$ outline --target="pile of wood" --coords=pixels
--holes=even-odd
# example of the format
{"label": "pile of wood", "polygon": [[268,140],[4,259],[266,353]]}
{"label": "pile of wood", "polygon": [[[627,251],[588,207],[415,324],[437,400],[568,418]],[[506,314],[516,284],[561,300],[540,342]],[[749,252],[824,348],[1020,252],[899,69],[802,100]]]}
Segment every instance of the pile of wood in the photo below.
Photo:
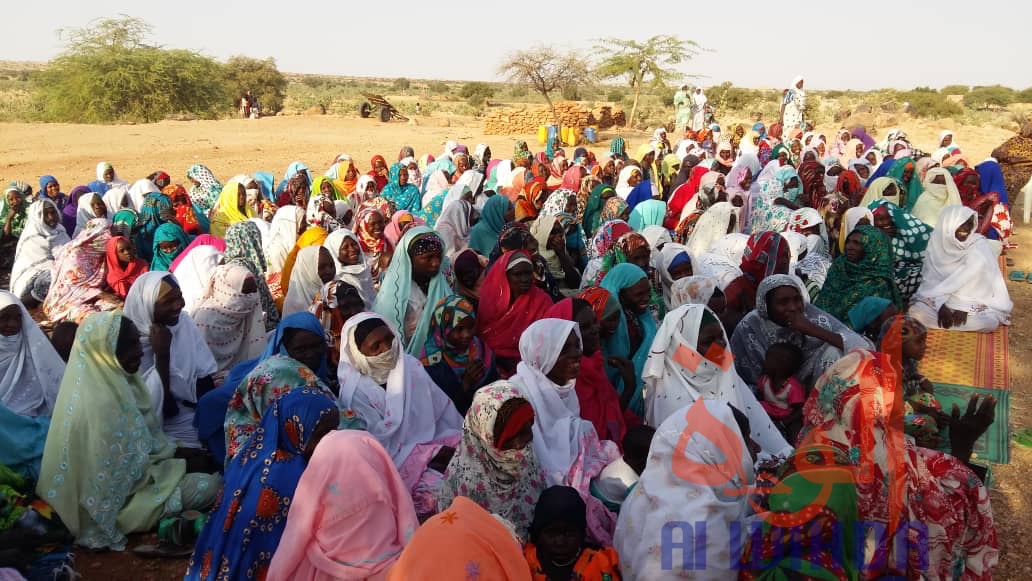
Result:
{"label": "pile of wood", "polygon": [[[521,106],[492,113],[485,118],[485,133],[491,135],[515,135],[536,134],[541,126],[555,124],[555,118],[550,108],[546,106],[529,107]],[[576,102],[563,101],[556,104],[556,111],[563,127],[584,127],[596,125],[600,128],[606,128],[621,124],[617,121],[626,122],[623,111],[612,112],[610,107],[604,107],[597,115],[583,108]]]}

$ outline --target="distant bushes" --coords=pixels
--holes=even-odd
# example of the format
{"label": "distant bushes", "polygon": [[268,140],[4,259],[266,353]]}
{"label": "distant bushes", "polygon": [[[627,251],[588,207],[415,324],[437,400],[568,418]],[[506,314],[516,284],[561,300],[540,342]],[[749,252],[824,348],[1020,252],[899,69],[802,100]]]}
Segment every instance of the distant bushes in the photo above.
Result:
{"label": "distant bushes", "polygon": [[945,87],[939,92],[945,95],[965,95],[970,91],[970,87],[963,85],[949,85]]}
{"label": "distant bushes", "polygon": [[403,91],[409,89],[411,84],[409,80],[406,78],[401,77],[394,80],[392,87],[395,90],[399,90]]}
{"label": "distant bushes", "polygon": [[468,105],[474,108],[482,107],[488,99],[495,95],[495,89],[489,84],[482,82],[467,82],[460,88],[459,96],[467,101]]}
{"label": "distant bushes", "polygon": [[965,106],[976,109],[980,109],[992,107],[1006,107],[1016,101],[1017,93],[1012,89],[999,85],[993,85],[991,86],[981,86],[972,88],[963,98]]}
{"label": "distant bushes", "polygon": [[239,98],[249,90],[259,98],[266,111],[276,111],[282,104],[287,83],[275,66],[274,61],[235,57],[224,65],[207,56],[188,50],[172,50],[151,46],[144,42],[151,28],[141,20],[129,17],[94,21],[90,26],[68,32],[70,40],[64,52],[50,63],[46,69],[32,76],[34,116],[43,121],[98,123],[121,121],[151,122],[161,120],[173,114],[188,113],[204,118],[216,118],[234,109]]}
{"label": "distant bushes", "polygon": [[897,93],[896,99],[909,103],[911,114],[920,117],[929,117],[938,118],[953,117],[963,113],[963,107],[947,99],[945,95],[936,91],[916,89],[912,91]]}

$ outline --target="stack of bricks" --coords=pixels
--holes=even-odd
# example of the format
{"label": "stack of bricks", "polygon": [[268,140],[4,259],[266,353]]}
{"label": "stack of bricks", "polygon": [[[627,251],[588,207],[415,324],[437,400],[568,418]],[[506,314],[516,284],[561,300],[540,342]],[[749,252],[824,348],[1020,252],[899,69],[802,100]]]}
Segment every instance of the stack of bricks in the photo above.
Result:
{"label": "stack of bricks", "polygon": [[[484,120],[484,133],[491,135],[523,135],[537,133],[541,125],[555,125],[555,119],[550,108],[546,105],[535,107],[522,106],[494,112]],[[561,101],[555,104],[555,110],[563,127],[586,127],[592,125],[598,125],[602,128],[612,127],[617,119],[624,119],[623,111],[611,112],[609,107],[603,107],[600,116],[596,116],[573,101]],[[601,122],[599,117],[610,119],[608,127]]]}

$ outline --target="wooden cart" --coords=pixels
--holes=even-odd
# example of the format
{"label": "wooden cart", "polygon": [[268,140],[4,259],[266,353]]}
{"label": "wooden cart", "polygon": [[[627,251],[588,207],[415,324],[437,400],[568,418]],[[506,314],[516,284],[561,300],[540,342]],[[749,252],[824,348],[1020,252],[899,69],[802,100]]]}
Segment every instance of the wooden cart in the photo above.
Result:
{"label": "wooden cart", "polygon": [[362,103],[360,110],[360,114],[362,118],[367,118],[371,117],[377,108],[379,111],[379,119],[383,122],[388,122],[395,119],[403,121],[408,121],[409,119],[403,115],[381,95],[368,93],[362,93],[363,97],[368,101]]}

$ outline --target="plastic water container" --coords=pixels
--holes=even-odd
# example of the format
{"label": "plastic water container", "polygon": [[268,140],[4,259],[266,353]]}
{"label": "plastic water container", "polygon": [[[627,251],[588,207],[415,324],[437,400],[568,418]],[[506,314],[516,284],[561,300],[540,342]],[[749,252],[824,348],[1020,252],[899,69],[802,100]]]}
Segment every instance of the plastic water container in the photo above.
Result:
{"label": "plastic water container", "polygon": [[559,133],[559,128],[555,125],[547,125],[547,142],[551,142],[557,138]]}
{"label": "plastic water container", "polygon": [[576,146],[578,141],[579,133],[579,128],[571,127],[564,127],[563,130],[563,141],[565,145],[570,146]]}
{"label": "plastic water container", "polygon": [[593,144],[597,142],[597,132],[596,128],[592,127],[587,127],[584,131],[584,137],[587,142]]}
{"label": "plastic water container", "polygon": [[544,125],[539,126],[537,136],[538,134],[538,142],[543,145],[547,143],[548,133],[548,126]]}

